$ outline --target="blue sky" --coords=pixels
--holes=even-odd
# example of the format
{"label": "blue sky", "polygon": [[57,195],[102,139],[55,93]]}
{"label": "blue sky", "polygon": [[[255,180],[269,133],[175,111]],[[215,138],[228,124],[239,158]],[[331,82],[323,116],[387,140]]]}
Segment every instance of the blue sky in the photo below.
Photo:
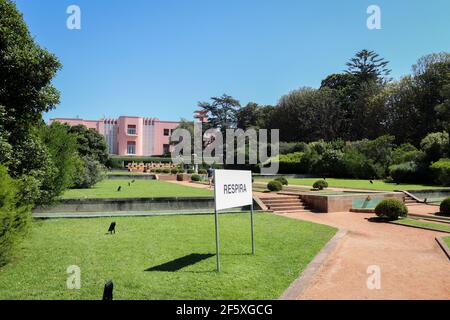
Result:
{"label": "blue sky", "polygon": [[[398,78],[410,72],[412,64],[423,54],[450,50],[450,0],[397,0],[393,1],[367,0],[307,0],[127,0],[17,0],[16,2],[37,42],[58,56],[64,67],[53,82],[61,93],[61,104],[53,111],[45,115],[45,120],[54,117],[76,117],[97,119],[103,116],[137,115],[177,121],[180,117],[191,119],[198,102],[226,93],[240,100],[243,105],[251,100],[261,104],[275,104],[282,95],[301,86],[317,87],[326,75],[344,70],[346,61],[357,51],[365,48],[374,50],[390,61],[393,77]],[[372,4],[380,5],[382,30],[370,30],[366,27],[367,7]],[[66,29],[67,7],[73,3],[81,8],[81,30]]]}

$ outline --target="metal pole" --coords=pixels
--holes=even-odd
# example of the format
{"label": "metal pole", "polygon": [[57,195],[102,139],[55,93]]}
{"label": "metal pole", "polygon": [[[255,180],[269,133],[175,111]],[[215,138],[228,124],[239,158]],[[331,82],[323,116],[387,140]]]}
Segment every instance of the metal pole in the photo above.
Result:
{"label": "metal pole", "polygon": [[213,179],[214,185],[215,205],[215,224],[216,244],[216,252],[217,268],[217,272],[220,272],[220,265],[219,246],[219,228],[218,219],[217,200],[217,189],[215,185],[216,180],[215,171],[214,169]]}
{"label": "metal pole", "polygon": [[219,232],[218,215],[218,211],[219,210],[215,209],[215,224],[216,242],[216,253],[217,267],[217,271],[220,272],[220,264],[219,247]]}
{"label": "metal pole", "polygon": [[253,202],[252,200],[251,209],[251,233],[252,249],[252,255],[256,254],[255,253],[254,236],[254,227],[253,210],[254,212],[253,206]]}

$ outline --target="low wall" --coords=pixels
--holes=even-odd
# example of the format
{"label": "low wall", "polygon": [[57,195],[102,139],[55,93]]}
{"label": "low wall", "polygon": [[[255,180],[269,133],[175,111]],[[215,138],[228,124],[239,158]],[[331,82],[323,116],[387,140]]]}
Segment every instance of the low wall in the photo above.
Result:
{"label": "low wall", "polygon": [[[165,197],[163,198],[132,198],[114,199],[108,198],[86,199],[63,199],[51,206],[39,207],[33,209],[33,213],[59,213],[94,212],[98,213],[123,212],[136,212],[143,211],[147,212],[176,211],[203,210],[207,209],[214,210],[214,198],[210,197]],[[254,202],[254,210],[260,210],[258,203]],[[248,210],[248,207],[242,207],[241,210]]]}
{"label": "low wall", "polygon": [[[301,199],[307,204],[314,209],[320,212],[328,213],[329,212],[343,212],[350,211],[353,207],[353,199],[366,199],[369,195],[367,194],[335,195],[304,194],[300,194]],[[382,193],[370,194],[371,198],[397,198],[403,201],[404,197],[404,194],[399,192],[391,192],[389,193]]]}

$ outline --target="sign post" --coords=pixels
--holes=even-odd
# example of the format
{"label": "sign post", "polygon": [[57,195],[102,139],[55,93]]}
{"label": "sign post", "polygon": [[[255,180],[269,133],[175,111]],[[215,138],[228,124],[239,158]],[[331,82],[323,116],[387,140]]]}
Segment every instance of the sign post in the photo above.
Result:
{"label": "sign post", "polygon": [[214,172],[215,217],[216,250],[217,270],[220,273],[219,235],[219,225],[218,221],[219,215],[218,216],[219,210],[224,209],[249,205],[251,206],[251,230],[252,254],[254,255],[255,251],[254,238],[253,204],[252,185],[252,178],[251,171],[231,170],[220,170],[216,169]]}

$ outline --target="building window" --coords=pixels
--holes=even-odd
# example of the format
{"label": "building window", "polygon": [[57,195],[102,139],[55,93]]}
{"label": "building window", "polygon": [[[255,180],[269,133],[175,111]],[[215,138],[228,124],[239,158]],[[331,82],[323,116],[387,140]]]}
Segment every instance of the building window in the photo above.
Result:
{"label": "building window", "polygon": [[128,135],[136,135],[136,125],[128,125],[127,130]]}
{"label": "building window", "polygon": [[127,142],[127,153],[131,155],[137,154],[136,153],[136,142],[132,141],[128,141],[130,142]]}
{"label": "building window", "polygon": [[169,136],[170,134],[170,129],[164,129],[164,136]]}
{"label": "building window", "polygon": [[163,144],[163,154],[165,155],[169,153],[170,153],[170,148],[169,144]]}

